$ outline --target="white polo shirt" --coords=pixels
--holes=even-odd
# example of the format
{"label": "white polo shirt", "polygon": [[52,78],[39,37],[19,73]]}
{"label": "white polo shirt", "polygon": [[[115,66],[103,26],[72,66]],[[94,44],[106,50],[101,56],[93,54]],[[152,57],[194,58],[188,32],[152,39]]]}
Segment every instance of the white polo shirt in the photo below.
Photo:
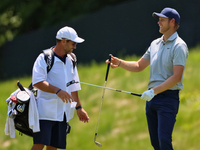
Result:
{"label": "white polo shirt", "polygon": [[[59,57],[54,56],[54,62],[53,66],[47,75],[47,65],[44,59],[44,55],[45,54],[41,53],[36,60],[33,67],[32,80],[33,85],[37,83],[42,81],[46,81],[50,83],[50,84],[59,88],[71,94],[71,92],[81,90],[80,83],[76,83],[71,85],[67,87],[67,83],[73,80],[80,82],[79,81],[78,72],[76,66],[74,69],[71,59],[72,59],[70,55],[69,54],[67,58],[66,56],[66,63],[65,63],[58,58]],[[71,103],[65,103],[55,94],[46,92],[39,90],[38,91],[37,99],[37,103],[40,121],[41,120],[64,121],[63,120],[64,113],[66,113],[66,117],[68,112],[67,109],[69,108],[69,104]],[[69,118],[65,118],[68,120],[69,122]]]}
{"label": "white polo shirt", "polygon": [[[142,57],[145,59],[150,60],[150,78],[148,86],[148,89],[151,88],[155,87],[161,84],[173,75],[173,65],[181,65],[185,66],[188,55],[188,49],[186,43],[179,37],[177,32],[175,32],[165,43],[163,40],[163,36],[153,41],[150,46],[146,52]],[[183,76],[180,82],[170,89],[173,90],[182,90],[183,86],[182,82]]]}

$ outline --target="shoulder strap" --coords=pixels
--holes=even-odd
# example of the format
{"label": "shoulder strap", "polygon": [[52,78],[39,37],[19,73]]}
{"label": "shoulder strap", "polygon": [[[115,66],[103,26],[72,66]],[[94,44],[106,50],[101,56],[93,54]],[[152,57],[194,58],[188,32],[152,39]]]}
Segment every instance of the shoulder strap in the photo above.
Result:
{"label": "shoulder strap", "polygon": [[[47,73],[50,71],[54,63],[54,53],[52,49],[45,49],[47,50],[43,50],[45,62],[47,63]],[[77,64],[77,59],[75,54],[74,53],[70,53],[70,55],[72,58],[73,67],[74,69]],[[33,90],[33,88],[32,83],[31,83],[28,88],[29,90]]]}
{"label": "shoulder strap", "polygon": [[[47,73],[50,71],[54,63],[54,53],[52,49],[46,49],[48,50],[43,50],[43,52],[45,56],[44,58],[46,63],[47,63]],[[75,54],[74,53],[70,53],[70,55],[72,58],[73,67],[74,69],[77,64],[77,58]]]}
{"label": "shoulder strap", "polygon": [[[50,71],[54,63],[54,53],[52,49],[48,49],[41,51],[44,53],[44,57],[45,61],[47,64],[47,73]],[[33,88],[32,83],[31,83],[28,88],[29,90],[33,90]]]}
{"label": "shoulder strap", "polygon": [[47,73],[50,71],[54,63],[54,53],[52,49],[45,49],[47,50],[43,50],[45,62],[47,63]]}
{"label": "shoulder strap", "polygon": [[72,58],[73,67],[74,69],[77,64],[77,58],[75,54],[74,53],[70,53],[70,55]]}

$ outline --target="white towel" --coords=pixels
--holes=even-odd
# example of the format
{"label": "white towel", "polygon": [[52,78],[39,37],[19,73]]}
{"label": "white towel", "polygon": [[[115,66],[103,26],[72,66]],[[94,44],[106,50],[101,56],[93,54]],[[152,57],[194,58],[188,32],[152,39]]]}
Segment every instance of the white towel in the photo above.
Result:
{"label": "white towel", "polygon": [[14,120],[8,117],[7,118],[5,128],[5,135],[9,135],[9,133],[11,138],[15,138],[15,133]]}
{"label": "white towel", "polygon": [[[10,118],[7,116],[7,118],[4,133],[5,131],[5,135],[9,135],[9,133],[11,138],[15,138],[15,133],[14,120],[11,118]],[[10,95],[10,96],[6,101],[6,102],[9,101],[12,96],[16,94],[19,90],[20,89],[17,90]],[[8,113],[9,111],[15,107],[15,105],[10,106],[12,107],[8,106],[8,110],[7,115]]]}
{"label": "white towel", "polygon": [[37,106],[34,94],[29,90],[27,89],[29,92],[30,96],[29,111],[29,129],[30,127],[33,131],[34,132],[38,132],[40,131],[39,120],[39,116],[37,108]]}

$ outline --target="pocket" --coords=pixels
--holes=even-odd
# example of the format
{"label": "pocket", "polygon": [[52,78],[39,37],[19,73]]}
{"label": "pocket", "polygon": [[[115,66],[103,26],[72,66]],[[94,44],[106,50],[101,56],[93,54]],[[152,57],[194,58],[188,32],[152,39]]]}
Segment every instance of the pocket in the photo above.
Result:
{"label": "pocket", "polygon": [[68,122],[67,125],[66,133],[69,134],[71,130],[71,127]]}
{"label": "pocket", "polygon": [[71,102],[70,112],[69,113],[70,119],[73,118],[75,109],[77,102]]}
{"label": "pocket", "polygon": [[73,118],[74,114],[74,112],[77,102],[70,102],[72,103],[67,103],[67,107],[66,105],[67,109],[66,111],[67,113],[67,121],[68,121]]}

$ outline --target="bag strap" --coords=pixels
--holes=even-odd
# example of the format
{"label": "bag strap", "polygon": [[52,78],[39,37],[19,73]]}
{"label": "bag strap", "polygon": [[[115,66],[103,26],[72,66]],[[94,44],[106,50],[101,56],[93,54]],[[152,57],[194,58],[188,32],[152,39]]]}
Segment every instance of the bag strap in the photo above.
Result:
{"label": "bag strap", "polygon": [[54,53],[52,49],[45,49],[47,50],[43,50],[44,56],[45,61],[47,65],[47,73],[50,71],[54,63]]}
{"label": "bag strap", "polygon": [[[44,59],[47,65],[47,73],[50,71],[54,63],[54,53],[52,49],[47,49],[42,51],[44,54]],[[34,86],[33,88],[32,81],[28,88],[29,90],[33,90]]]}
{"label": "bag strap", "polygon": [[77,58],[75,54],[74,53],[70,53],[70,55],[72,58],[73,67],[74,69],[77,64]]}
{"label": "bag strap", "polygon": [[[50,71],[54,63],[54,53],[52,49],[48,49],[41,51],[44,53],[44,57],[45,61],[47,64],[47,73]],[[72,58],[73,67],[74,69],[77,64],[77,59],[75,54],[74,53],[70,53],[70,55]],[[32,83],[31,83],[28,88],[29,90],[33,90],[33,88]]]}

